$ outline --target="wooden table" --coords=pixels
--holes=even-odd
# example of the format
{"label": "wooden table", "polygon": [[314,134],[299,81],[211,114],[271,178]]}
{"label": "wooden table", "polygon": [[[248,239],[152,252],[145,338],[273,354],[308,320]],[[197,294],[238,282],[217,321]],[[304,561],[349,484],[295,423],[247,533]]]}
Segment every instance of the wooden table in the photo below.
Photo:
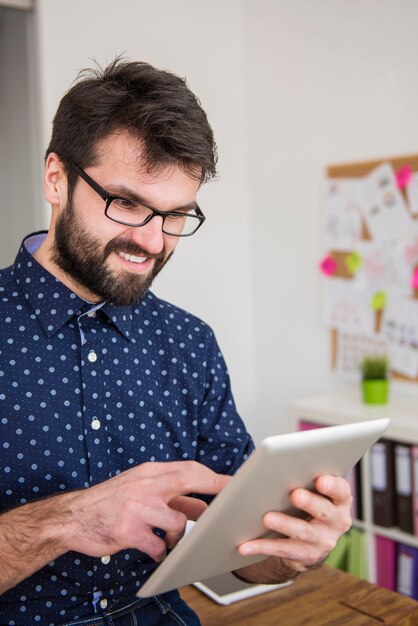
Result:
{"label": "wooden table", "polygon": [[203,626],[368,626],[418,626],[418,603],[399,594],[383,589],[338,570],[325,566],[302,575],[290,586],[226,606],[218,605],[192,586],[180,589],[182,596],[200,617]]}

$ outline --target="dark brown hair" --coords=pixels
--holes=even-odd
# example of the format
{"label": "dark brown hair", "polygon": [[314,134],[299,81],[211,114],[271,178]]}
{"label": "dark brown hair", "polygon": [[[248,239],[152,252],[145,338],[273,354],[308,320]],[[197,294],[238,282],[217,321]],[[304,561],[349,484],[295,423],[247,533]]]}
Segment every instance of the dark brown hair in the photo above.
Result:
{"label": "dark brown hair", "polygon": [[144,62],[127,62],[118,58],[106,67],[84,70],[79,75],[78,80],[62,98],[54,118],[52,136],[46,154],[54,152],[62,159],[69,178],[69,188],[73,186],[75,177],[67,164],[69,160],[84,168],[97,162],[97,144],[110,134],[119,130],[126,130],[134,137],[143,142],[143,156],[149,171],[155,171],[172,163],[178,164],[186,173],[204,182],[215,176],[217,158],[215,141],[207,117],[196,96],[191,92],[184,79],[170,72],[157,69]]}

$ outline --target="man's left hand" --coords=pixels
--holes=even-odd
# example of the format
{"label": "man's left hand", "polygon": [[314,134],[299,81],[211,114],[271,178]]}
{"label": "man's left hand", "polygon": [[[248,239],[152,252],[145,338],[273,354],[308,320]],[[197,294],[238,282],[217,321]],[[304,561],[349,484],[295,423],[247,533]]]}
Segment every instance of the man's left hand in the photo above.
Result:
{"label": "man's left hand", "polygon": [[294,578],[300,573],[321,564],[335,546],[340,536],[349,530],[352,522],[350,514],[352,499],[350,485],[345,479],[324,474],[315,481],[316,493],[300,488],[294,490],[290,497],[292,505],[306,513],[308,518],[300,519],[281,512],[271,511],[264,515],[263,522],[267,530],[276,532],[285,536],[278,538],[262,538],[246,542],[239,546],[238,550],[241,555],[264,555],[269,558],[257,564],[245,567],[236,572],[239,576],[254,582],[265,583],[283,582],[290,578]]}

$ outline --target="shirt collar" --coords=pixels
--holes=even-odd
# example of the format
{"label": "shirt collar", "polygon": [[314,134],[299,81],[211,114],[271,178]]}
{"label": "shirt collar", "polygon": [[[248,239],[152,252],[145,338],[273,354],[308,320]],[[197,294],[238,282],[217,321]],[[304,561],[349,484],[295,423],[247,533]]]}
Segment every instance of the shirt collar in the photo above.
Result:
{"label": "shirt collar", "polygon": [[107,303],[105,303],[102,310],[107,316],[110,321],[114,324],[125,337],[131,341],[135,341],[133,334],[133,307],[129,306],[117,306]]}
{"label": "shirt collar", "polygon": [[[52,336],[66,323],[73,317],[82,315],[97,307],[97,305],[89,303],[74,293],[36,261],[32,255],[46,236],[46,231],[41,231],[27,236],[23,241],[14,264],[14,274],[18,285],[24,297],[33,310],[48,337]],[[133,337],[132,329],[133,319],[132,307],[115,306],[106,302],[101,308],[108,318],[126,338],[132,341]]]}

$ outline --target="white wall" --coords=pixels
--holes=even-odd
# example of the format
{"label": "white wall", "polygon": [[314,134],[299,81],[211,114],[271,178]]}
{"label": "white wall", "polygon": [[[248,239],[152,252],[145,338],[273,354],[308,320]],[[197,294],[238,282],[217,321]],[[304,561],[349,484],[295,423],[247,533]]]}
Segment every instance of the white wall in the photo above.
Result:
{"label": "white wall", "polygon": [[320,278],[316,268],[321,254],[321,182],[326,164],[418,151],[418,85],[414,75],[418,49],[418,2],[412,0],[155,0],[38,0],[34,22],[37,35],[43,147],[49,138],[50,122],[60,97],[78,71],[93,57],[104,63],[125,50],[128,58],[144,60],[186,76],[193,90],[199,95],[214,128],[220,149],[220,181],[203,188],[200,201],[209,218],[195,239],[183,241],[175,258],[157,283],[156,292],[203,317],[214,327],[230,367],[238,406],[256,437],[286,428],[288,402],[294,397],[328,390],[337,384],[329,370],[329,337],[320,322]]}
{"label": "white wall", "polygon": [[245,42],[244,46],[250,121],[250,199],[256,275],[254,294],[256,300],[257,402],[265,431],[272,432],[277,415],[284,416],[289,399],[313,393],[326,392],[337,383],[329,373],[330,352],[329,333],[320,326],[320,277],[316,267],[321,256],[321,219],[320,190],[322,175],[327,164],[418,152],[418,83],[415,79],[418,54],[418,3],[414,0],[264,0],[245,0],[244,5]]}
{"label": "white wall", "polygon": [[30,43],[29,28],[29,16],[26,12],[0,7],[0,83],[2,87],[0,101],[0,216],[3,234],[0,244],[0,268],[9,265],[15,257],[17,248],[26,232],[35,229],[39,212],[39,195],[35,199],[36,187],[32,166],[33,162],[34,134],[32,111],[32,90],[30,77],[29,54]]}

